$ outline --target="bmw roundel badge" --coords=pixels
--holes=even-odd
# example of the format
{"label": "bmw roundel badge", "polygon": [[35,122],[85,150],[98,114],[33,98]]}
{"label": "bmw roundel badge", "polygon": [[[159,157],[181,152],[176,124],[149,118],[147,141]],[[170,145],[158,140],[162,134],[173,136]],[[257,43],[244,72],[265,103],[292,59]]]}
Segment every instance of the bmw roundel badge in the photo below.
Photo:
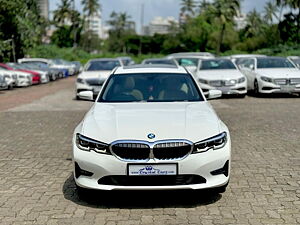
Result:
{"label": "bmw roundel badge", "polygon": [[151,133],[146,136],[150,139],[154,139],[155,138],[155,134]]}

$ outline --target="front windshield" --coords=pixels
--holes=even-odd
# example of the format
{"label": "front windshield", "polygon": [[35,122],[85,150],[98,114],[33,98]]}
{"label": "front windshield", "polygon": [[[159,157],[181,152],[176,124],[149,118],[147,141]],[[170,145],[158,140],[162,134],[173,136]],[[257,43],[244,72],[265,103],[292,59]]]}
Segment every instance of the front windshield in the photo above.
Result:
{"label": "front windshield", "polygon": [[197,67],[198,65],[199,59],[195,58],[176,58],[177,61],[180,66],[193,66]]}
{"label": "front windshield", "polygon": [[109,78],[98,101],[99,102],[163,102],[186,101],[202,101],[204,100],[201,94],[193,79],[187,74],[173,74],[167,73],[159,74],[142,73],[140,74],[134,74],[114,75]]}
{"label": "front windshield", "polygon": [[291,62],[287,59],[283,58],[257,58],[257,68],[295,68]]}
{"label": "front windshield", "polygon": [[58,65],[64,65],[63,60],[59,59],[52,59],[53,64]]}
{"label": "front windshield", "polygon": [[232,62],[230,60],[226,59],[221,59],[216,60],[203,60],[201,63],[200,71],[201,70],[213,70],[230,69],[236,69],[236,68]]}
{"label": "front windshield", "polygon": [[295,64],[300,66],[300,58],[294,58],[296,59],[291,59]]}
{"label": "front windshield", "polygon": [[107,70],[109,71],[114,69],[115,67],[120,66],[120,65],[119,61],[115,61],[109,60],[106,61],[102,60],[100,61],[91,61],[86,68],[86,71],[98,71]]}

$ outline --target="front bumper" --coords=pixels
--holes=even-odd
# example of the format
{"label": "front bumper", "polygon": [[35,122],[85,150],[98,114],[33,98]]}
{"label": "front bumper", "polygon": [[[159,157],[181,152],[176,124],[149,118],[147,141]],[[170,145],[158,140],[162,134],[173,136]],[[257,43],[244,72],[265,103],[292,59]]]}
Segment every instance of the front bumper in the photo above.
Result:
{"label": "front bumper", "polygon": [[245,82],[241,83],[239,83],[232,86],[227,86],[215,87],[208,84],[200,83],[200,86],[203,91],[205,95],[208,95],[208,91],[211,90],[218,90],[222,91],[222,94],[225,95],[243,95],[247,94],[247,83]]}
{"label": "front bumper", "polygon": [[300,93],[300,84],[292,85],[286,84],[288,85],[278,85],[271,82],[267,82],[260,80],[258,86],[259,84],[259,92],[262,93],[266,94],[275,93]]}
{"label": "front bumper", "polygon": [[18,79],[17,82],[16,86],[19,87],[23,87],[30,86],[32,84],[31,80],[27,79]]}
{"label": "front bumper", "polygon": [[0,84],[0,90],[6,90],[8,87],[6,84]]}
{"label": "front bumper", "polygon": [[79,93],[83,91],[92,91],[94,96],[97,96],[99,93],[102,87],[103,86],[95,86],[89,85],[85,83],[82,83],[76,82],[76,95],[78,96]]}
{"label": "front bumper", "polygon": [[[77,185],[84,188],[102,190],[166,190],[191,189],[195,190],[200,189],[206,189],[218,187],[225,185],[229,182],[230,172],[230,163],[231,153],[230,138],[227,143],[222,149],[208,151],[203,153],[191,154],[182,160],[174,161],[169,160],[157,161],[152,159],[142,164],[171,163],[178,163],[178,175],[193,175],[200,176],[206,180],[205,183],[182,185],[175,185],[135,186],[130,186],[99,184],[98,181],[103,177],[119,175],[126,179],[127,173],[127,166],[129,162],[122,161],[111,155],[100,154],[93,151],[89,152],[78,149],[75,143],[73,143],[73,154],[74,178]],[[228,163],[228,173],[226,177],[224,174],[212,175],[210,172],[223,168],[227,161]],[[83,170],[90,172],[93,175],[89,176],[81,175],[76,177],[75,163]]]}

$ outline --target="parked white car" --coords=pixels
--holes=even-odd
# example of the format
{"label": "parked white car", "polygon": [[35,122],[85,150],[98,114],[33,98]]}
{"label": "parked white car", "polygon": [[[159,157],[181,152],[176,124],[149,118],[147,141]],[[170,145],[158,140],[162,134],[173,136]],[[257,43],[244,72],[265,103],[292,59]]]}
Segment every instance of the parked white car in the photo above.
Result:
{"label": "parked white car", "polygon": [[[229,181],[230,173],[231,146],[230,135],[227,127],[218,117],[212,107],[207,101],[192,75],[183,67],[169,66],[159,67],[147,65],[128,67],[119,67],[110,76],[104,85],[94,104],[74,131],[73,146],[74,179],[80,191],[87,189],[110,190],[159,190],[182,189],[209,189],[219,192],[224,192]],[[213,89],[208,96],[212,98],[221,96],[221,92]],[[81,94],[92,99],[93,94],[90,90]]]}
{"label": "parked white car", "polygon": [[7,82],[6,81],[3,75],[0,73],[0,90],[4,90],[8,88]]}
{"label": "parked white car", "polygon": [[17,85],[17,75],[15,71],[13,71],[7,70],[1,67],[0,68],[0,73],[4,78],[7,84],[7,89],[11,89]]}
{"label": "parked white car", "polygon": [[248,90],[252,90],[255,94],[264,93],[266,94],[271,93],[300,93],[300,72],[295,65],[291,63],[288,59],[280,57],[258,57],[256,58],[248,58],[241,60],[239,66],[243,74],[247,77],[248,82]]}
{"label": "parked white car", "polygon": [[247,81],[245,77],[238,69],[231,60],[222,58],[212,59],[200,60],[198,67],[196,72],[197,78],[203,91],[206,96],[209,90],[217,89],[222,91],[222,94],[226,95],[230,94],[239,95],[243,97],[247,94]]}
{"label": "parked white car", "polygon": [[33,69],[28,65],[24,64],[12,63],[8,63],[6,64],[16,69],[22,70],[26,70],[35,72],[40,74],[40,82],[43,83],[48,83],[50,80],[50,74],[46,71],[39,70],[37,69]]}
{"label": "parked white car", "polygon": [[112,71],[115,67],[122,66],[122,63],[120,59],[107,58],[103,58],[101,59],[93,59],[87,62],[83,70],[78,76],[76,83],[76,99],[80,99],[80,92],[85,91],[89,91],[87,90],[93,91],[94,96],[95,98],[98,94],[103,84]]}
{"label": "parked white car", "polygon": [[17,87],[26,87],[32,85],[32,75],[28,73],[19,71],[16,71],[17,75],[17,79],[16,84]]}
{"label": "parked white car", "polygon": [[175,59],[181,67],[182,66],[183,66],[189,70],[189,72],[195,75],[196,73],[197,68],[201,59],[212,59],[216,57],[212,54],[208,52],[183,52],[181,53],[174,53],[167,56],[166,58],[171,59]]}

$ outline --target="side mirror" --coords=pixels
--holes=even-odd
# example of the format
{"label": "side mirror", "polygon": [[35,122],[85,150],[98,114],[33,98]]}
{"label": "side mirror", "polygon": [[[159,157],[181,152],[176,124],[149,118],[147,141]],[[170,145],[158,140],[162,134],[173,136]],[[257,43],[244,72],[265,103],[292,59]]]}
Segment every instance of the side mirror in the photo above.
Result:
{"label": "side mirror", "polygon": [[81,91],[83,92],[79,92],[78,97],[79,95],[79,98],[92,101],[94,100],[93,97],[93,92],[91,91]]}
{"label": "side mirror", "polygon": [[222,95],[222,91],[218,90],[209,90],[207,99],[211,99],[220,98]]}
{"label": "side mirror", "polygon": [[254,65],[252,64],[248,66],[250,67],[249,68],[252,70],[254,70]]}

